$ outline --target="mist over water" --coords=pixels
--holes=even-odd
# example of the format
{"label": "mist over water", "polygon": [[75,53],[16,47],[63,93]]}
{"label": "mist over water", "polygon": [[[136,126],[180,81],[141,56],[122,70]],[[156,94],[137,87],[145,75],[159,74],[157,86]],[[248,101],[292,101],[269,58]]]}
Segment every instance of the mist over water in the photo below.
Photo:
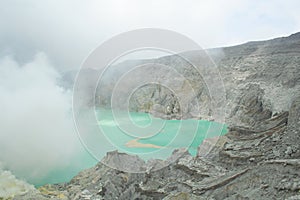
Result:
{"label": "mist over water", "polygon": [[[83,154],[84,150],[81,145],[75,133],[72,119],[71,104],[71,91],[67,91],[57,85],[57,80],[61,77],[48,60],[44,53],[38,53],[31,62],[21,65],[15,61],[12,57],[4,57],[0,58],[0,126],[0,153],[0,161],[5,169],[9,169],[17,176],[25,179],[32,183],[43,183],[54,174],[64,170],[72,165],[76,172],[86,166],[77,159],[79,154]],[[76,175],[73,169],[67,176],[71,174]],[[51,181],[58,181],[57,177]]]}
{"label": "mist over water", "polygon": [[[51,64],[44,53],[38,53],[31,61],[25,64],[20,64],[11,57],[0,57],[0,138],[0,158],[1,168],[9,170],[18,177],[38,186],[49,183],[67,182],[80,171],[95,165],[98,161],[91,156],[81,143],[76,133],[72,116],[71,100],[73,92],[58,86],[60,75]],[[216,130],[221,130],[223,135],[226,131],[223,125],[207,121],[189,120],[165,120],[154,118],[145,113],[131,113],[115,122],[110,110],[96,109],[98,123],[94,125],[96,129],[102,128],[106,136],[113,144],[112,150],[118,149],[119,151],[138,155],[145,159],[154,158],[167,158],[175,148],[186,147],[190,145],[189,152],[195,156],[199,144],[207,137],[211,137],[221,134]],[[144,132],[131,129],[130,134],[125,134],[120,127],[129,127],[129,123],[141,129],[150,130]],[[103,140],[94,140],[95,144],[101,149],[99,155],[104,156],[107,151]],[[147,127],[151,124],[165,124],[159,132],[152,131]],[[209,126],[215,127],[216,131],[206,134]],[[197,125],[197,130],[193,128]]]}

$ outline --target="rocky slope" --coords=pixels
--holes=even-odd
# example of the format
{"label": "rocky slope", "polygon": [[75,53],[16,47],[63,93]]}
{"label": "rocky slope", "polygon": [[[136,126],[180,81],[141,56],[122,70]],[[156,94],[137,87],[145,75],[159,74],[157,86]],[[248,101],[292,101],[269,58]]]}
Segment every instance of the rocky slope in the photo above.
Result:
{"label": "rocky slope", "polygon": [[[150,112],[157,117],[166,118],[199,118],[212,119],[216,109],[222,107],[226,108],[226,115],[227,123],[238,125],[251,126],[262,119],[254,114],[260,109],[264,110],[262,118],[267,118],[279,112],[288,110],[292,99],[299,94],[300,33],[296,33],[288,37],[258,42],[251,42],[241,45],[204,51],[195,51],[153,59],[127,61],[114,65],[109,66],[100,80],[95,96],[91,84],[95,83],[98,78],[95,69],[88,69],[82,70],[82,78],[85,82],[83,88],[89,97],[87,104],[93,105],[95,99],[98,106],[111,106],[112,95],[116,96],[115,106],[126,110],[128,106],[131,111]],[[224,86],[224,99],[211,99],[217,85],[213,85],[215,76],[210,71],[215,63],[218,71],[213,73],[220,73]],[[66,87],[73,85],[76,73],[70,72],[63,77],[62,85]],[[257,101],[255,106],[246,105],[247,101],[251,103]],[[252,114],[247,111],[248,107],[255,109]],[[123,102],[129,100],[129,105]],[[117,84],[120,79],[124,82]],[[197,65],[199,71],[192,64]],[[135,88],[138,84],[141,87]]]}
{"label": "rocky slope", "polygon": [[[193,157],[183,150],[178,150],[166,161],[156,160],[146,163],[138,157],[116,152],[109,152],[103,160],[121,169],[125,162],[130,168],[130,163],[134,163],[134,168],[146,169],[147,173],[129,173],[109,168],[100,163],[95,167],[81,172],[68,183],[45,186],[36,190],[14,198],[17,199],[169,199],[283,199],[300,199],[300,93],[300,32],[288,37],[259,42],[251,42],[238,46],[209,50],[208,52],[216,63],[223,78],[226,95],[226,120],[229,125],[229,133],[218,138],[207,139],[199,148],[197,157]],[[175,84],[184,91],[177,97],[167,88],[163,88],[158,85],[148,85],[142,88],[133,95],[131,109],[149,112],[161,117],[171,118],[194,117],[210,117],[215,108],[212,103],[202,78],[189,65],[174,57],[169,56],[149,61],[157,63],[168,63],[178,70],[185,76],[184,80],[179,79],[167,80],[167,84]],[[179,113],[180,108],[177,102],[181,95],[185,95],[186,104],[191,106]],[[189,95],[188,91],[184,90],[186,78],[188,79],[197,95]],[[201,109],[195,111],[192,106],[197,102],[202,105]],[[185,52],[186,56],[194,57],[195,52]],[[213,140],[217,140],[216,145],[211,146]],[[168,166],[160,169],[166,162]],[[211,150],[209,154],[205,154],[207,150]],[[109,95],[100,99],[110,98]],[[165,70],[165,74],[171,73]]]}
{"label": "rocky slope", "polygon": [[[284,38],[279,38],[267,41],[257,42],[251,42],[238,46],[208,50],[207,53],[215,63],[219,71],[224,84],[224,88],[226,92],[226,103],[221,105],[226,107],[226,114],[227,123],[234,125],[252,126],[264,119],[269,118],[274,114],[284,111],[288,111],[292,100],[299,94],[300,60],[300,33]],[[215,91],[208,91],[208,86],[202,76],[210,75],[204,72],[198,72],[189,64],[177,56],[168,56],[153,60],[147,62],[163,65],[172,66],[172,69],[164,71],[160,70],[166,77],[172,77],[171,72],[173,68],[185,78],[182,79],[175,77],[165,80],[164,78],[158,79],[165,85],[174,85],[179,88],[173,97],[168,90],[157,86],[144,86],[144,90],[136,91],[132,98],[132,108],[142,111],[148,111],[159,117],[170,118],[192,117],[195,118],[210,118],[219,102],[212,104],[211,93]],[[197,57],[197,52],[185,52],[182,55],[195,63],[199,63],[208,68],[211,63],[205,63],[205,58],[202,59]],[[180,98],[186,100],[189,108],[181,111],[177,103]],[[157,69],[153,66],[153,70],[149,69],[145,72],[141,70],[141,73],[152,74],[156,74]],[[194,91],[194,95],[187,89],[187,82]],[[197,103],[201,109],[195,108]],[[210,88],[215,89],[211,85]]]}

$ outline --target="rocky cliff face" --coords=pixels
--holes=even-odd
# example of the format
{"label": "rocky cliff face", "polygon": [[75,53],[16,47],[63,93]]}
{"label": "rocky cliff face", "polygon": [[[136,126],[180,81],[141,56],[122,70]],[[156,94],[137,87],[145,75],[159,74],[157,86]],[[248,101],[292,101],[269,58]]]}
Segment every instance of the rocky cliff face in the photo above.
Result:
{"label": "rocky cliff face", "polygon": [[[201,199],[300,199],[300,150],[299,146],[300,138],[300,32],[289,37],[259,42],[252,42],[242,45],[208,51],[218,66],[224,81],[227,110],[226,121],[230,124],[229,133],[218,138],[207,139],[199,148],[197,157],[193,157],[186,152],[177,149],[167,161],[156,160],[146,163],[137,157],[126,155],[116,152],[109,152],[103,160],[118,168],[122,167],[129,160],[142,169],[147,169],[147,173],[129,173],[109,168],[100,163],[96,166],[80,173],[69,183],[56,185],[44,186],[34,193],[27,193],[14,199],[69,199]],[[194,117],[209,117],[214,108],[202,79],[194,71],[190,70],[189,65],[170,56],[154,60],[158,63],[171,62],[192,82],[196,95],[187,96],[185,99],[189,109],[182,111],[175,96],[169,90],[158,85],[147,85],[132,95],[132,109],[149,112],[162,117],[171,118]],[[178,88],[184,88],[184,80],[166,80],[170,84],[177,84]],[[192,106],[196,101],[202,106],[201,110],[193,110]],[[213,140],[217,140],[217,145],[211,146]],[[187,56],[193,56],[194,52],[187,52]],[[207,149],[211,149],[210,153],[206,155]],[[167,163],[167,167],[159,168]]]}
{"label": "rocky cliff face", "polygon": [[263,119],[270,117],[284,111],[288,111],[292,101],[299,95],[299,86],[300,68],[299,64],[300,38],[300,34],[298,33],[286,38],[280,38],[262,42],[251,42],[244,45],[233,47],[223,49],[224,56],[219,62],[219,66],[224,79],[227,96],[229,114],[227,118],[229,123],[235,125],[242,125],[251,127]]}
{"label": "rocky cliff face", "polygon": [[[89,97],[87,104],[91,105],[95,102],[98,106],[109,107],[114,94],[116,107],[125,109],[129,108],[131,111],[150,112],[155,116],[168,119],[175,118],[195,118],[212,119],[215,111],[221,107],[226,109],[225,117],[229,125],[251,126],[262,119],[270,117],[284,111],[288,111],[291,104],[292,99],[299,95],[300,86],[300,32],[287,37],[274,39],[269,41],[253,42],[231,47],[207,50],[206,52],[211,58],[213,62],[209,62],[203,52],[194,51],[175,55],[167,56],[155,59],[127,61],[108,67],[99,83],[95,96],[88,81],[94,83],[97,78],[93,69],[82,71],[86,84],[84,89]],[[216,91],[208,91],[209,87],[216,87],[207,84],[214,84],[206,81],[215,78],[205,71],[211,67],[213,63],[217,66],[224,85],[224,99],[219,100],[212,100],[212,94]],[[75,73],[70,72],[65,75],[62,85],[67,86],[72,85]],[[189,61],[201,66],[203,70],[197,70]],[[132,75],[126,79],[127,74]],[[118,84],[121,79],[125,81]],[[138,88],[133,87],[140,84]]]}
{"label": "rocky cliff face", "polygon": [[[300,33],[284,38],[280,38],[267,41],[257,42],[250,42],[243,45],[218,49],[207,50],[207,52],[218,67],[223,81],[226,93],[226,99],[227,123],[234,125],[251,127],[264,119],[268,118],[281,112],[288,111],[292,100],[299,94],[300,68]],[[150,61],[150,62],[171,66],[185,78],[183,79],[169,79],[165,85],[175,85],[183,92],[177,92],[174,97],[186,99],[189,109],[178,112],[180,109],[175,98],[170,95],[168,91],[155,87],[144,88],[141,92],[137,91],[132,102],[132,108],[142,111],[148,111],[159,117],[172,118],[188,117],[201,118],[210,118],[212,113],[216,107],[211,103],[210,94],[202,77],[204,73],[197,71],[193,67],[176,56],[169,56]],[[196,52],[187,52],[183,55],[191,60],[195,60]],[[187,82],[195,92],[191,96],[186,86]],[[201,109],[195,108],[197,103]],[[195,61],[201,64],[201,59]],[[156,73],[151,71],[147,73]]]}

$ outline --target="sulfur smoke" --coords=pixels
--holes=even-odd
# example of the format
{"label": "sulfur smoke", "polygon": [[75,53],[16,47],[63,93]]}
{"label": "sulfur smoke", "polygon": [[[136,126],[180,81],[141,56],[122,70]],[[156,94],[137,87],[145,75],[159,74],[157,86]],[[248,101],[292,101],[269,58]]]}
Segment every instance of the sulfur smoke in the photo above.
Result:
{"label": "sulfur smoke", "polygon": [[26,64],[21,65],[12,58],[8,56],[0,58],[0,160],[5,168],[11,170],[15,174],[22,178],[35,182],[45,177],[54,170],[66,168],[70,163],[81,150],[80,144],[75,133],[72,119],[71,104],[71,92],[65,90],[57,85],[57,81],[61,76],[49,62],[45,53],[38,53],[32,60]]}

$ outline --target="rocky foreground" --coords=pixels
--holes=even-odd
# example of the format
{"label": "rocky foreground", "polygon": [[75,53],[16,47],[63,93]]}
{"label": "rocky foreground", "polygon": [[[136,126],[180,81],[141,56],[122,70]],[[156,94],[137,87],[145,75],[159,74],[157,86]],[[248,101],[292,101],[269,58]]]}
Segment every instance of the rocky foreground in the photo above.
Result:
{"label": "rocky foreground", "polygon": [[[168,200],[195,199],[276,199],[300,199],[300,151],[299,147],[300,135],[300,97],[293,102],[289,112],[285,112],[264,121],[265,129],[258,130],[237,128],[232,129],[226,136],[221,136],[209,155],[203,157],[201,151],[204,147],[199,148],[198,156],[193,157],[187,153],[181,154],[183,150],[175,151],[167,161],[158,160],[147,163],[135,156],[130,158],[135,167],[147,169],[147,173],[128,173],[109,168],[100,163],[95,167],[81,172],[68,183],[55,185],[47,185],[13,199],[121,199],[164,199]],[[128,155],[116,152],[109,152],[104,160],[117,167],[121,168],[124,163],[128,163]],[[167,167],[157,170],[165,161],[170,163]],[[210,144],[209,140],[204,142],[204,146]],[[180,155],[178,160],[176,154]]]}
{"label": "rocky foreground", "polygon": [[[227,110],[226,121],[229,125],[229,132],[224,136],[208,139],[199,147],[197,156],[193,157],[183,150],[176,150],[168,160],[152,160],[146,163],[138,157],[116,152],[109,152],[103,161],[121,169],[125,162],[127,167],[138,168],[147,173],[128,173],[121,170],[111,169],[100,163],[94,167],[83,171],[73,178],[69,183],[44,186],[38,189],[31,189],[26,193],[13,197],[16,199],[88,199],[92,200],[101,199],[164,199],[168,200],[183,199],[278,199],[300,199],[300,72],[300,33],[284,38],[278,38],[273,40],[260,42],[252,42],[242,45],[222,49],[222,54],[217,50],[211,50],[211,55],[216,62],[224,79],[224,85],[226,90]],[[176,99],[169,95],[167,90],[150,86],[139,92],[133,100],[134,110],[151,112],[162,117],[177,117]],[[214,111],[209,102],[205,88],[196,84],[198,80],[195,74],[186,75],[194,85],[194,89],[199,91],[196,96],[189,96],[190,105],[196,99],[203,107],[200,113],[208,116]],[[184,116],[178,117],[194,117],[199,114],[195,113],[193,109],[183,111]],[[166,62],[173,59],[169,58],[161,58],[159,62]],[[171,112],[166,112],[166,106],[172,106]],[[153,104],[158,104],[161,108],[151,108]],[[153,91],[148,99],[148,91]],[[212,146],[213,141],[217,141],[216,145]],[[179,68],[182,64],[174,65]],[[205,153],[210,150],[209,154]]]}

